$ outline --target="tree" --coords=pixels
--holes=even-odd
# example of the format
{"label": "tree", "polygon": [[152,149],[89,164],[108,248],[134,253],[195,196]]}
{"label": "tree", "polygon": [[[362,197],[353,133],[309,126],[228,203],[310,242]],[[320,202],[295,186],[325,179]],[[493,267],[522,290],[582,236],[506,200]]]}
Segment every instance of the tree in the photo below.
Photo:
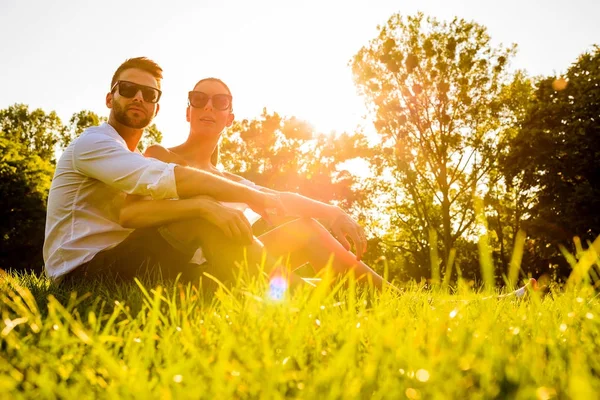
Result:
{"label": "tree", "polygon": [[55,112],[46,113],[40,109],[30,111],[28,106],[23,104],[15,104],[0,111],[0,267],[6,268],[42,270],[42,248],[44,237],[46,198],[53,172],[55,157],[55,146],[64,133],[65,129]]}
{"label": "tree", "polygon": [[[264,108],[262,115],[255,119],[235,122],[221,141],[221,163],[226,170],[236,173],[260,185],[277,190],[295,192],[324,202],[335,204],[361,218],[359,211],[365,203],[365,195],[360,189],[360,180],[349,172],[343,163],[358,158],[368,158],[372,152],[364,135],[359,133],[351,134],[344,133],[337,135],[316,133],[311,125],[297,117],[282,117],[276,113],[270,113]],[[260,234],[269,228],[260,220],[254,227],[255,233]]]}
{"label": "tree", "polygon": [[28,106],[23,104],[14,104],[6,109],[0,110],[0,131],[3,138],[23,145],[22,150],[32,155],[36,155],[45,160],[50,161],[54,161],[54,156],[55,146],[64,135],[65,128],[60,119],[54,111],[47,114],[42,109],[36,109],[30,112]]}
{"label": "tree", "polygon": [[530,107],[520,121],[520,130],[511,144],[511,151],[503,163],[507,175],[511,181],[520,180],[524,191],[535,192],[536,200],[526,219],[524,228],[538,244],[536,248],[537,257],[548,258],[558,255],[557,245],[561,244],[574,251],[573,239],[576,235],[583,243],[594,240],[600,232],[600,139],[600,58],[600,46],[595,46],[592,51],[582,54],[571,66],[564,77],[551,76],[540,80]]}
{"label": "tree", "polygon": [[[486,214],[489,229],[493,234],[490,239],[497,259],[503,271],[507,271],[509,261],[512,255],[510,250],[514,245],[518,232],[522,231],[524,222],[535,201],[535,193],[527,188],[523,179],[523,171],[508,177],[504,165],[511,150],[509,145],[501,147],[498,160],[499,168],[491,170],[490,186],[485,196]],[[521,121],[525,116],[534,98],[534,81],[521,72],[517,72],[511,84],[505,87],[501,95],[505,98],[505,103],[510,111],[503,118],[504,135],[508,143],[518,135]]]}
{"label": "tree", "polygon": [[25,145],[13,141],[9,138],[0,136],[0,267],[4,269],[30,269],[41,271],[43,265],[42,252],[46,211],[46,200],[54,168],[51,162],[37,155],[25,150]]}
{"label": "tree", "polygon": [[297,192],[325,202],[335,202],[347,210],[351,208],[356,201],[360,201],[362,195],[353,189],[358,180],[342,167],[343,162],[360,157],[368,157],[369,151],[365,135],[344,133],[337,136],[317,134],[311,125],[295,117],[282,117],[275,113],[269,114],[265,108],[260,118],[235,122],[221,143],[221,162],[226,170],[237,173],[262,186],[278,190]]}
{"label": "tree", "polygon": [[155,124],[152,124],[144,130],[144,133],[137,147],[138,150],[143,153],[145,149],[151,145],[161,143],[162,139],[162,132],[157,128]]}
{"label": "tree", "polygon": [[102,122],[106,122],[106,117],[100,117],[92,111],[87,110],[83,110],[76,113],[74,113],[70,119],[68,128],[65,129],[65,133],[61,139],[61,147],[65,148],[88,127],[98,125]]}
{"label": "tree", "polygon": [[[387,193],[387,211],[392,214],[391,222],[400,235],[394,243],[409,253],[422,253],[424,249],[437,247],[439,243],[428,243],[433,236],[441,240],[442,260],[448,260],[450,252],[459,238],[475,233],[475,214],[472,202],[473,196],[483,196],[486,190],[502,138],[502,116],[506,109],[506,99],[500,95],[505,85],[509,84],[508,63],[516,48],[493,47],[486,30],[483,26],[460,19],[444,22],[419,14],[405,18],[397,14],[391,17],[385,26],[379,28],[379,35],[357,53],[351,62],[356,85],[365,98],[373,114],[375,127],[382,140],[382,150],[376,165],[376,176],[388,176],[387,180],[379,183],[383,192]],[[432,228],[436,234],[430,235]]]}

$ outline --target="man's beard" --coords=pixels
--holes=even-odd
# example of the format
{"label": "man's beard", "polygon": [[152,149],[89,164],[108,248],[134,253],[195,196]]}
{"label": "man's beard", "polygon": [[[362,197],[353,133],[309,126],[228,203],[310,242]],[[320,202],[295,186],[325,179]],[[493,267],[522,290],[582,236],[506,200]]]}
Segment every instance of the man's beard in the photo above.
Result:
{"label": "man's beard", "polygon": [[141,129],[147,127],[151,121],[152,117],[147,116],[144,118],[137,119],[133,119],[127,115],[127,110],[121,106],[118,102],[113,102],[113,110],[115,119],[121,124],[130,128]]}

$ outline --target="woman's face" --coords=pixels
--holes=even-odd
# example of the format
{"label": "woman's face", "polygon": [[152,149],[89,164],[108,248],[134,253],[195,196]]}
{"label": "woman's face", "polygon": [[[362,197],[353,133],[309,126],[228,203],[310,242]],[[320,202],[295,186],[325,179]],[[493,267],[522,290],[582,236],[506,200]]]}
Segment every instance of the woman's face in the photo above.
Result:
{"label": "woman's face", "polygon": [[229,107],[222,109],[227,102],[225,97],[230,95],[227,89],[222,83],[212,80],[207,80],[201,82],[195,86],[194,92],[202,92],[194,94],[194,99],[187,109],[187,121],[190,122],[192,132],[196,132],[205,135],[214,135],[219,136],[225,127],[230,127],[234,119],[234,115],[231,111],[231,101],[229,101]]}

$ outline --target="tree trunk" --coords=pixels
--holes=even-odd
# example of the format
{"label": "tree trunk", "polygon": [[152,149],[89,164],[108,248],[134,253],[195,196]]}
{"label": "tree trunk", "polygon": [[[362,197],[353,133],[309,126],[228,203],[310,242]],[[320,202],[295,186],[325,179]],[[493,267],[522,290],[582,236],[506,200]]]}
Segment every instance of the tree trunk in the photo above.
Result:
{"label": "tree trunk", "polygon": [[449,189],[447,181],[447,173],[446,164],[444,161],[440,166],[440,190],[442,194],[442,212],[443,234],[443,265],[445,266],[448,261],[450,251],[453,245],[452,240],[452,233],[450,211]]}

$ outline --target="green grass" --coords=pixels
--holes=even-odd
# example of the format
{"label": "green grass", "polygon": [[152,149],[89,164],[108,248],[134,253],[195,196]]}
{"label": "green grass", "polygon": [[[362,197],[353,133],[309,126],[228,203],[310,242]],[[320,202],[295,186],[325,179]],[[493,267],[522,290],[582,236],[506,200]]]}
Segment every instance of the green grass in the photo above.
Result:
{"label": "green grass", "polygon": [[253,398],[354,399],[358,398],[469,399],[505,398],[540,399],[558,398],[591,399],[600,391],[600,300],[589,286],[584,285],[560,292],[553,287],[547,295],[530,293],[524,298],[484,299],[484,295],[461,285],[453,295],[410,284],[402,295],[357,288],[352,280],[328,290],[325,286],[302,289],[280,302],[267,299],[264,282],[241,283],[229,291],[223,290],[208,298],[192,287],[170,283],[156,286],[106,284],[77,288],[76,294],[65,291],[34,275],[10,275],[0,278],[1,315],[0,330],[0,391],[4,398],[185,398],[236,399]]}

